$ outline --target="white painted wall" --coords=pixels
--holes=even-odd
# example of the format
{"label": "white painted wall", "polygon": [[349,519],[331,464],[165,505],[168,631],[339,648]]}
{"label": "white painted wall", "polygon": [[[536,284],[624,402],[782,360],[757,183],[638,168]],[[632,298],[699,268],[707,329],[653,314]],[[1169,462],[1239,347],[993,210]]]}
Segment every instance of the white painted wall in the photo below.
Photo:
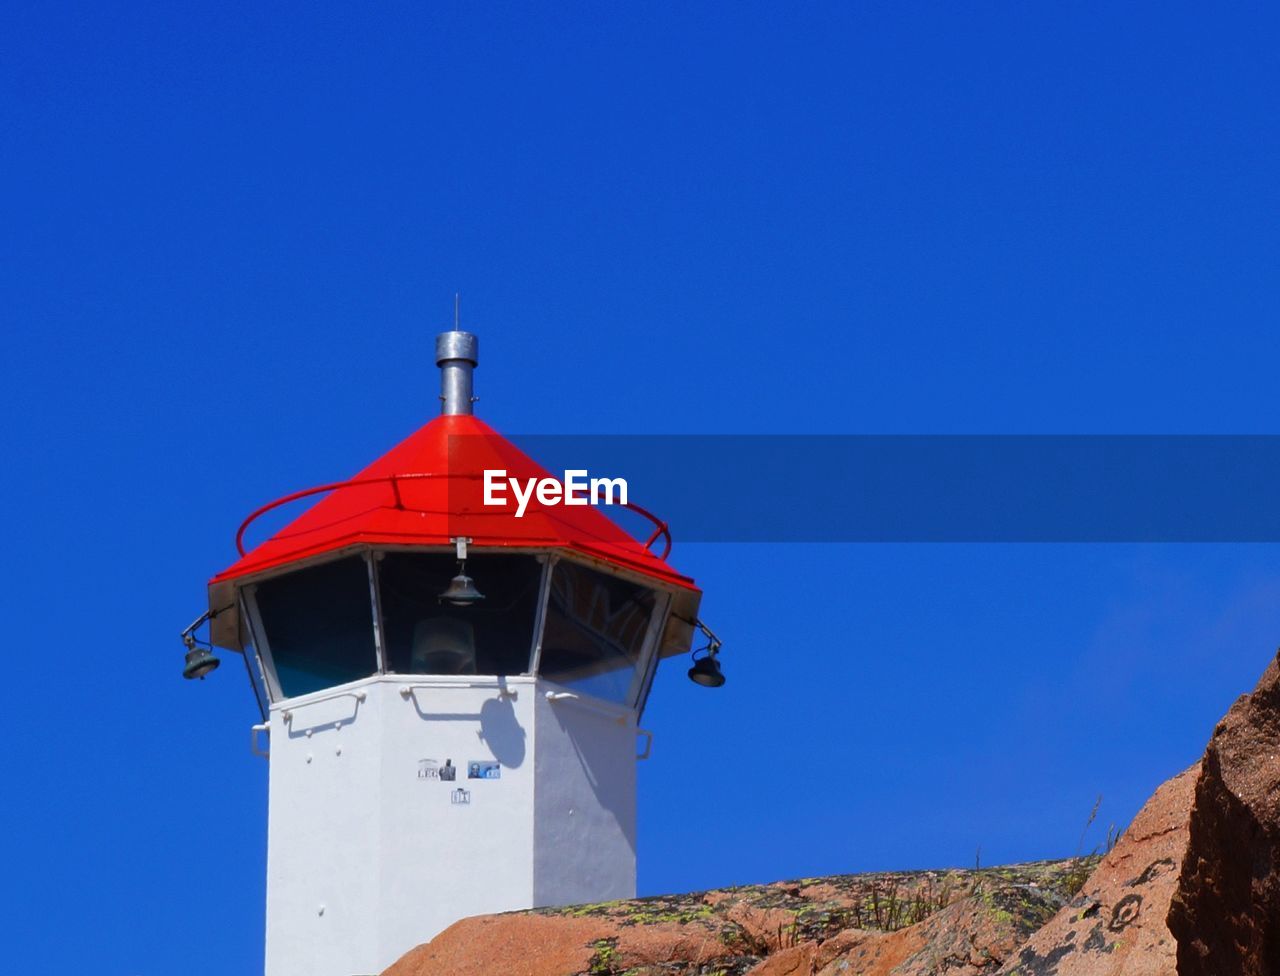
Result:
{"label": "white painted wall", "polygon": [[[635,736],[633,711],[566,698],[550,702],[545,694],[565,691],[533,678],[494,678],[385,675],[280,703],[272,707],[267,914],[267,976],[361,976],[379,973],[408,950],[465,916],[544,905],[601,901],[635,894]],[[452,761],[455,782],[420,776],[421,760]],[[468,763],[497,762],[498,779],[468,779]],[[458,789],[467,791],[467,803],[451,802]]]}
{"label": "white painted wall", "polygon": [[533,905],[540,906],[587,903],[634,897],[636,878],[636,736],[633,710],[567,695],[555,686],[540,681],[536,705],[536,762]]}
{"label": "white painted wall", "polygon": [[[376,954],[377,931],[370,923],[377,901],[378,832],[369,815],[380,785],[381,727],[378,688],[351,686],[345,692],[306,697],[272,709],[270,724],[266,973],[291,974],[307,971],[355,974]],[[357,700],[356,693],[367,694],[364,703]]]}
{"label": "white painted wall", "polygon": [[[445,687],[450,679],[419,676],[384,683],[386,708],[378,817],[381,841],[378,932],[378,972],[408,950],[465,916],[529,907],[531,894],[534,778],[533,744],[534,682],[530,679],[503,679],[511,697],[494,688]],[[418,778],[421,758],[449,759],[459,767],[455,783]],[[467,764],[474,760],[500,762],[500,779],[467,779]],[[453,803],[450,796],[458,788],[469,792],[469,803]],[[400,694],[401,687],[413,690],[407,702]]]}

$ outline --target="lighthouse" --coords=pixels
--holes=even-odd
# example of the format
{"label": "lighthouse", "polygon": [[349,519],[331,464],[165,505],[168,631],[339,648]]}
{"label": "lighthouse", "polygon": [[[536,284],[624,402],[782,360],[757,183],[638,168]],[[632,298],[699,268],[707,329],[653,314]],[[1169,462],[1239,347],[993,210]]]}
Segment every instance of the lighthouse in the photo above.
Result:
{"label": "lighthouse", "polygon": [[[722,685],[716,637],[698,618],[701,591],[667,562],[671,539],[667,525],[629,500],[625,504],[651,527],[643,540],[628,534],[586,492],[567,505],[546,491],[518,502],[513,491],[494,498],[495,471],[512,485],[546,483],[550,472],[473,415],[473,375],[480,359],[477,337],[456,329],[436,338],[436,360],[441,372],[441,413],[354,477],[294,492],[253,512],[236,535],[240,558],[208,582],[208,609],[184,633],[187,678],[203,678],[218,666],[217,647],[242,654],[263,718],[252,730],[252,748],[269,761],[266,976],[355,976],[380,972],[411,948],[466,915],[634,897],[636,869],[636,762],[648,756],[652,738],[640,721],[660,659],[696,650],[689,676],[703,686]],[[299,515],[260,544],[248,546],[256,518],[276,508],[308,505]]]}

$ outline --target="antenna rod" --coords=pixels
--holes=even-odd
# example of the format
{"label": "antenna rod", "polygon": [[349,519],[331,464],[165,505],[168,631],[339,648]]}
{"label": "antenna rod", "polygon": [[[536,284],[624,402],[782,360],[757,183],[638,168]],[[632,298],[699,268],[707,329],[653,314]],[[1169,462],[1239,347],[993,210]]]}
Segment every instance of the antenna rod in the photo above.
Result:
{"label": "antenna rod", "polygon": [[475,335],[460,330],[459,310],[460,296],[455,292],[455,318],[453,331],[441,332],[436,338],[436,362],[441,371],[441,412],[445,415],[473,415],[473,371],[478,365],[478,339]]}

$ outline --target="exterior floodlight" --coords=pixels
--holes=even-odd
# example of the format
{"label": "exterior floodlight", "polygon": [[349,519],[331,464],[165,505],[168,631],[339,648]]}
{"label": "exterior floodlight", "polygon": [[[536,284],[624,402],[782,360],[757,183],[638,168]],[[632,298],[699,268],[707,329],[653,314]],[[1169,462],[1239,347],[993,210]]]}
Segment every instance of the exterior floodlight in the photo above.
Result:
{"label": "exterior floodlight", "polygon": [[228,607],[206,611],[181,633],[181,638],[186,649],[185,663],[183,671],[184,679],[202,679],[220,665],[220,661],[212,652],[212,645],[206,647],[198,644],[193,633],[205,622],[211,620]]}
{"label": "exterior floodlight", "polygon": [[704,657],[696,659],[693,665],[687,672],[689,678],[695,683],[705,687],[721,687],[726,680],[721,671],[718,659],[712,653]]}
{"label": "exterior floodlight", "polygon": [[694,652],[693,665],[687,672],[688,677],[695,683],[705,687],[722,687],[726,680],[721,671],[718,656],[722,641],[699,619],[695,619],[692,624],[705,635],[708,641],[707,645]]}
{"label": "exterior floodlight", "polygon": [[187,679],[202,679],[208,674],[220,666],[220,660],[207,648],[196,645],[193,641],[189,641],[187,645],[188,649],[186,654],[183,675]]}
{"label": "exterior floodlight", "polygon": [[471,577],[465,574],[465,566],[460,565],[460,571],[458,575],[452,578],[447,588],[439,596],[440,602],[447,602],[455,606],[470,606],[484,599],[484,595],[477,590]]}

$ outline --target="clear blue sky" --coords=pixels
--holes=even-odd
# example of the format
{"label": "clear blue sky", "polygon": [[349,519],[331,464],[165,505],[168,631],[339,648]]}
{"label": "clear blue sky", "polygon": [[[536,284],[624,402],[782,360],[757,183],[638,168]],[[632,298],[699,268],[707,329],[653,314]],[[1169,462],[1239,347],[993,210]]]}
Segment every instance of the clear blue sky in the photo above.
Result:
{"label": "clear blue sky", "polygon": [[[1280,38],[1274,8],[1117,5],[643,5],[59,4],[9,4],[0,36],[0,397],[8,542],[3,595],[9,654],[0,822],[10,971],[216,976],[261,971],[266,767],[247,750],[255,710],[244,676],[228,666],[204,683],[183,683],[177,632],[202,609],[204,579],[231,561],[234,526],[262,500],[354,472],[436,412],[431,340],[461,290],[464,322],[482,335],[481,414],[513,432],[1277,433]],[[640,887],[645,894],[827,872],[972,863],[1072,854],[1095,795],[1105,795],[1100,821],[1126,823],[1155,784],[1195,760],[1217,716],[1252,683],[1279,641],[1280,565],[1271,546],[679,545],[673,559],[706,587],[705,611],[725,637],[729,683],[719,695],[689,685],[678,664],[662,671],[645,720],[657,739],[641,775]],[[803,342],[810,354],[779,364],[778,337]]]}

